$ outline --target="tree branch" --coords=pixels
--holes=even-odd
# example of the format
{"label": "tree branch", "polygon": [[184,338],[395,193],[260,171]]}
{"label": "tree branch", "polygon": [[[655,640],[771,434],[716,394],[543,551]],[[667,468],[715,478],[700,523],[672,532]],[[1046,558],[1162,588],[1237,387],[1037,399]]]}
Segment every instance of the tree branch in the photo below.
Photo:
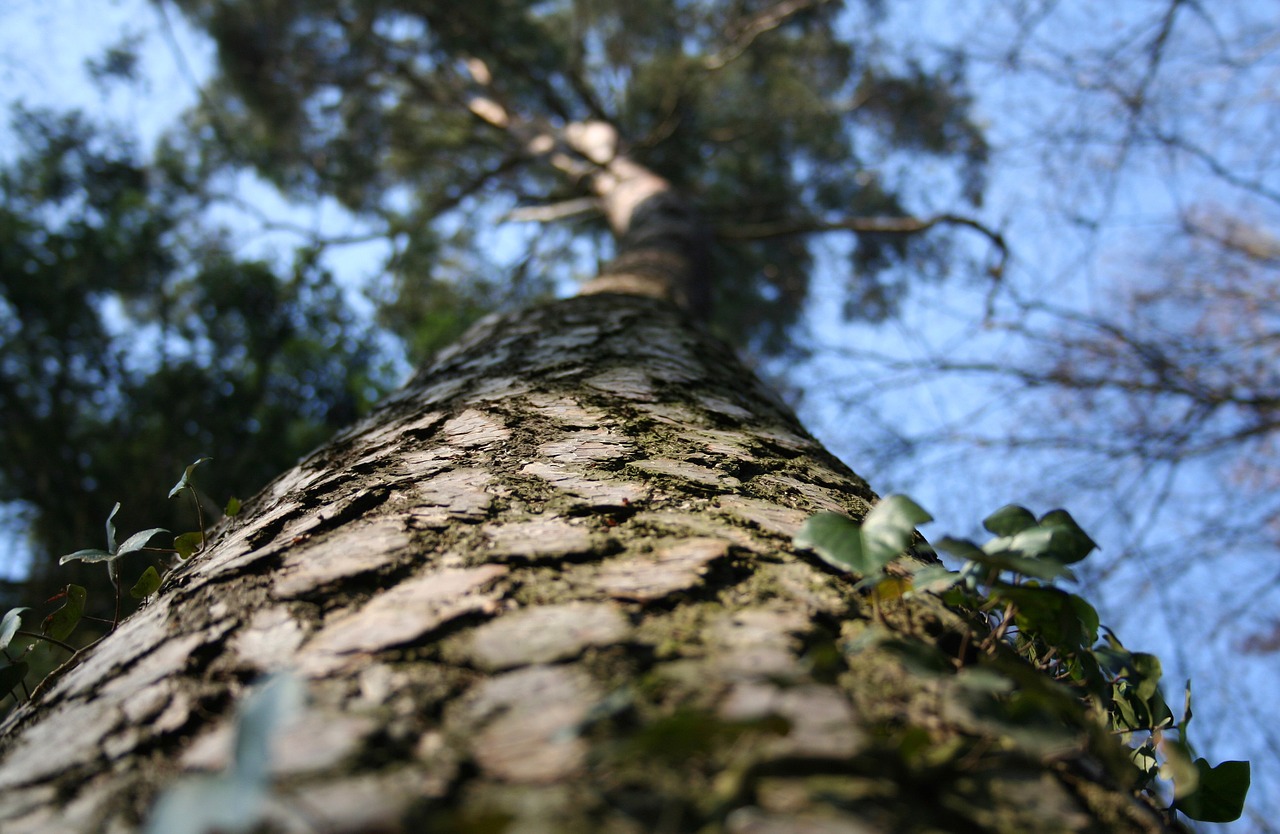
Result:
{"label": "tree branch", "polygon": [[519,207],[508,213],[503,219],[516,222],[551,222],[589,213],[598,213],[600,209],[599,201],[595,198],[586,197],[561,201],[548,205]]}
{"label": "tree branch", "polygon": [[961,226],[975,231],[987,238],[999,254],[997,263],[990,268],[991,276],[998,278],[1002,276],[1010,254],[1008,245],[1003,235],[980,221],[967,216],[946,213],[923,218],[908,216],[876,216],[850,217],[833,220],[786,220],[769,223],[742,224],[716,227],[714,231],[716,237],[725,240],[756,240],[797,235],[842,231],[871,234],[918,234],[940,225]]}
{"label": "tree branch", "polygon": [[776,5],[758,14],[748,22],[735,40],[714,54],[703,59],[702,65],[705,70],[714,71],[721,69],[745,53],[760,36],[779,27],[789,18],[802,11],[829,2],[829,0],[784,0]]}

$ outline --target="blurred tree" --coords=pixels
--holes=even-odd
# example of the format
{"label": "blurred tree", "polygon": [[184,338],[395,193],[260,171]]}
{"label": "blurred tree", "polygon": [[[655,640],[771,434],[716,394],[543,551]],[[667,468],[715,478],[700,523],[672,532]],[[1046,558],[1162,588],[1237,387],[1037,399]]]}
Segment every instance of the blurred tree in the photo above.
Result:
{"label": "blurred tree", "polygon": [[[393,246],[382,320],[408,339],[416,359],[454,333],[415,334],[417,324],[439,296],[457,297],[465,305],[502,307],[594,273],[613,245],[582,172],[559,169],[545,131],[590,118],[616,126],[634,159],[660,173],[697,204],[712,229],[717,329],[760,353],[796,355],[799,343],[787,333],[808,297],[813,262],[810,234],[838,230],[858,235],[851,266],[844,279],[852,299],[849,315],[877,319],[890,315],[909,282],[954,269],[957,255],[938,234],[916,235],[926,228],[966,223],[957,213],[980,202],[987,145],[968,115],[969,98],[960,61],[925,71],[880,43],[875,32],[881,3],[808,0],[711,2],[568,0],[541,3],[296,0],[241,2],[178,0],[175,4],[218,43],[218,70],[191,125],[209,165],[248,165],[300,200],[326,194],[379,225]],[[521,233],[513,224],[541,221],[536,233]],[[939,163],[927,177],[918,163],[922,156]]]}
{"label": "blurred tree", "polygon": [[24,596],[34,603],[69,581],[102,584],[101,567],[56,566],[58,554],[102,545],[104,519],[116,500],[124,504],[117,520],[122,534],[159,524],[181,532],[195,526],[191,508],[164,498],[184,466],[203,454],[216,458],[198,480],[218,507],[233,493],[248,494],[366,408],[390,384],[380,354],[313,253],[300,250],[284,276],[267,263],[237,259],[226,237],[199,222],[206,200],[178,155],[162,148],[153,162],[144,162],[128,136],[78,115],[16,109],[13,122],[23,155],[0,172],[0,501],[16,502],[29,533],[26,549],[31,558]]}

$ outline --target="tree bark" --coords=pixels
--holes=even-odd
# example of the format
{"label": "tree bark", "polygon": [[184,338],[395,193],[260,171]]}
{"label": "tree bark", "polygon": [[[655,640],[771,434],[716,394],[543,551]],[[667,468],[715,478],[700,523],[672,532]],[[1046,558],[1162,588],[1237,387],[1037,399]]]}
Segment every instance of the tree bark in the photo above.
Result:
{"label": "tree bark", "polygon": [[873,605],[852,581],[791,546],[791,536],[810,512],[835,509],[860,518],[876,498],[863,481],[823,449],[729,352],[666,302],[600,293],[482,322],[369,416],[278,478],[221,528],[209,548],[172,573],[154,599],[0,726],[0,829],[7,833],[134,831],[175,775],[226,765],[234,707],[253,680],[285,668],[304,679],[310,703],[273,741],[276,803],[322,832],[593,832],[1160,831],[1160,817],[1111,778],[1087,732],[1059,755],[1034,757],[1011,750],[962,709],[955,674],[925,674],[876,634],[925,641],[964,661],[974,625],[927,595]]}

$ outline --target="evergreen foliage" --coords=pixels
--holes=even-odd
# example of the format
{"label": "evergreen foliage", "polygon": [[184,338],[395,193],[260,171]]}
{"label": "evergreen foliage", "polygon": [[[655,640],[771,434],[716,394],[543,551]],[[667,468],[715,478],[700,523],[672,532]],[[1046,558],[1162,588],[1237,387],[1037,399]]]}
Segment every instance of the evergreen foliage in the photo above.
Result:
{"label": "evergreen foliage", "polygon": [[[30,573],[26,598],[36,601],[49,597],[67,582],[102,582],[79,567],[54,573],[54,558],[95,539],[120,483],[129,485],[120,526],[138,527],[137,507],[160,502],[177,466],[208,450],[220,461],[207,486],[216,494],[252,491],[357,415],[389,386],[378,350],[313,252],[298,251],[286,275],[267,262],[240,259],[228,238],[200,220],[205,204],[199,181],[176,154],[161,147],[154,161],[144,161],[128,135],[75,114],[17,110],[13,122],[24,153],[0,173],[0,501],[18,503],[29,526]],[[189,528],[195,520],[180,516],[158,519],[174,529]]]}
{"label": "evergreen foliage", "polygon": [[[218,43],[219,70],[193,126],[209,165],[248,165],[299,199],[328,195],[380,225],[393,247],[384,320],[420,351],[446,340],[415,334],[442,297],[463,308],[513,303],[591,274],[613,245],[598,216],[575,214],[528,235],[474,231],[505,227],[511,211],[588,197],[586,183],[571,181],[509,132],[476,117],[466,103],[483,91],[516,118],[556,126],[595,118],[616,126],[638,161],[670,180],[700,208],[717,234],[718,324],[723,334],[766,354],[796,352],[787,330],[808,297],[814,254],[805,233],[836,220],[962,209],[980,202],[987,147],[969,112],[962,64],[927,69],[890,53],[876,36],[879,3],[637,0],[410,2],[403,0],[281,0],[274,2],[180,0],[179,7]],[[929,235],[860,233],[846,280],[850,294],[849,315],[879,320],[891,314],[910,280],[945,274],[955,256],[936,231]],[[922,176],[920,157],[934,159],[943,176]],[[511,274],[538,277],[514,287],[506,282]]]}

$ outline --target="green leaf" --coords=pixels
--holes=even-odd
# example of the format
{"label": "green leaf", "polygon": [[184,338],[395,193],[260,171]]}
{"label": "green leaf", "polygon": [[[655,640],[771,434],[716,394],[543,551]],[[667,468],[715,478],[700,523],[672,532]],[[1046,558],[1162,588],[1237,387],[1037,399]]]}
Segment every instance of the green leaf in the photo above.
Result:
{"label": "green leaf", "polygon": [[1010,504],[999,509],[987,517],[983,522],[984,528],[998,536],[1005,537],[1012,536],[1036,525],[1036,518],[1027,508]]}
{"label": "green leaf", "polygon": [[1072,564],[1082,560],[1098,546],[1084,531],[1066,510],[1058,509],[1045,514],[1040,520],[1039,525],[1042,529],[1049,529],[1053,532],[1050,549],[1047,555],[1065,564]]}
{"label": "green leaf", "polygon": [[908,497],[894,494],[884,497],[867,515],[861,526],[862,556],[865,563],[871,570],[861,572],[873,574],[905,551],[914,537],[916,526],[932,521],[932,517]]}
{"label": "green leaf", "polygon": [[59,560],[59,564],[62,565],[72,561],[82,561],[88,563],[100,562],[110,560],[114,558],[114,554],[105,550],[91,548],[77,551],[73,553],[64,555]]}
{"label": "green leaf", "polygon": [[303,706],[304,694],[301,681],[288,673],[276,673],[259,683],[241,705],[238,716],[232,770],[241,778],[265,783],[268,777],[270,761],[270,744],[273,734]]}
{"label": "green leaf", "polygon": [[1148,744],[1145,744],[1132,750],[1130,754],[1130,757],[1135,766],[1145,775],[1150,775],[1158,771],[1159,765],[1155,750]]}
{"label": "green leaf", "polygon": [[1241,816],[1245,799],[1250,785],[1250,764],[1246,761],[1226,761],[1212,768],[1205,759],[1199,758],[1195,762],[1198,778],[1197,790],[1186,796],[1175,800],[1174,807],[1191,819],[1204,822],[1224,823],[1235,821]]}
{"label": "green leaf", "polygon": [[[1015,533],[1000,536],[986,543],[981,550],[990,556],[1002,554],[1016,554],[1024,559],[1053,562],[1059,565],[1068,565],[1082,560],[1096,545],[1079,527],[1065,510],[1053,510],[1033,526],[1020,526],[1026,519],[1022,515],[1011,512],[1003,518],[999,512],[991,518],[996,518],[996,526],[1005,529],[1018,529]],[[1040,575],[1024,570],[1017,571],[1032,576]]]}
{"label": "green leaf", "polygon": [[0,668],[0,698],[8,696],[26,677],[30,666],[24,661],[20,661]]}
{"label": "green leaf", "polygon": [[991,554],[1006,552],[1015,552],[1029,558],[1041,558],[1049,549],[1052,537],[1052,531],[1043,528],[1033,527],[1022,531],[1012,536],[995,538],[983,545],[983,551]]}
{"label": "green leaf", "polygon": [[1112,684],[1110,699],[1111,708],[1119,715],[1111,717],[1111,730],[1131,730],[1143,726],[1138,717],[1134,712],[1133,707],[1126,694],[1126,688],[1124,682],[1117,682]]}
{"label": "green leaf", "polygon": [[928,565],[914,572],[911,577],[912,593],[940,593],[952,587],[962,579],[962,573],[951,571],[941,565]]}
{"label": "green leaf", "polygon": [[174,538],[174,548],[183,560],[189,559],[195,553],[199,551],[204,539],[203,535],[199,531],[184,533]]}
{"label": "green leaf", "polygon": [[1132,669],[1131,680],[1139,697],[1145,700],[1151,699],[1157,692],[1162,673],[1161,662],[1157,656],[1146,653],[1133,653],[1131,657]]}
{"label": "green leaf", "polygon": [[185,468],[183,473],[179,480],[171,489],[168,494],[168,498],[172,498],[179,494],[183,489],[190,488],[190,480],[196,468],[206,462],[213,459],[209,457],[201,457]]}
{"label": "green leaf", "polygon": [[951,659],[937,647],[915,640],[907,640],[890,638],[881,640],[878,644],[878,648],[895,656],[912,674],[930,677],[941,675],[949,675],[953,670]]}
{"label": "green leaf", "polygon": [[65,591],[66,603],[46,618],[43,624],[43,633],[56,640],[65,641],[74,631],[80,621],[83,614],[87,597],[87,593],[84,587],[73,584],[68,584]]}
{"label": "green leaf", "polygon": [[114,555],[120,557],[143,549],[151,538],[159,533],[168,532],[165,528],[151,528],[146,530],[138,532],[131,536],[121,545]]}
{"label": "green leaf", "polygon": [[795,536],[792,542],[798,547],[811,549],[827,562],[841,569],[863,572],[864,563],[859,525],[847,516],[830,512],[822,512],[809,517]]}
{"label": "green leaf", "polygon": [[130,590],[131,596],[136,599],[142,599],[152,594],[159,588],[161,581],[158,571],[154,566],[149,566],[142,574],[140,578]]}
{"label": "green leaf", "polygon": [[304,699],[303,684],[296,678],[287,674],[275,674],[253,688],[241,704],[236,717],[234,757],[228,771],[214,776],[197,776],[180,779],[164,791],[148,818],[145,834],[204,834],[209,831],[248,832],[260,823],[270,796],[269,766],[271,740],[286,719],[301,707]]}
{"label": "green leaf", "polygon": [[[970,555],[970,560],[986,567],[1006,571],[1041,580],[1051,580],[1061,578],[1074,578],[1070,570],[1052,559],[1039,559],[1007,548],[1012,539],[994,539],[977,552]],[[1023,533],[1014,539],[1027,535]]]}
{"label": "green leaf", "polygon": [[984,553],[979,546],[970,540],[953,538],[945,535],[935,543],[935,547],[959,559],[974,561],[974,555],[980,556]]}
{"label": "green leaf", "polygon": [[163,792],[148,817],[145,834],[206,834],[213,831],[224,832],[248,832],[254,830],[261,820],[269,798],[268,786],[240,778],[235,773],[210,776],[194,776],[178,780]]}
{"label": "green leaf", "polygon": [[0,620],[0,651],[7,649],[21,624],[21,614],[26,611],[31,610],[27,607],[20,607],[9,610]]}
{"label": "green leaf", "polygon": [[1096,611],[1083,599],[1054,587],[1037,586],[1033,584],[1013,586],[998,582],[990,591],[991,597],[1014,602],[1019,610],[1014,620],[1022,634],[1042,640],[1049,645],[1058,648],[1063,655],[1089,648],[1097,640],[1098,618]]}
{"label": "green leaf", "polygon": [[1166,759],[1160,769],[1160,776],[1173,782],[1175,800],[1186,797],[1195,792],[1199,785],[1199,771],[1193,762],[1190,750],[1184,742],[1165,737],[1159,745]]}
{"label": "green leaf", "polygon": [[226,516],[230,517],[234,517],[238,515],[242,507],[242,502],[237,497],[233,496],[229,498],[224,511]]}
{"label": "green leaf", "polygon": [[990,694],[1002,694],[1010,692],[1015,686],[1014,682],[995,668],[977,666],[962,668],[955,676],[955,684],[963,690],[970,692]]}
{"label": "green leaf", "polygon": [[114,522],[114,518],[121,507],[121,502],[116,502],[106,521],[107,552],[113,553],[117,550],[116,537],[116,528]]}

